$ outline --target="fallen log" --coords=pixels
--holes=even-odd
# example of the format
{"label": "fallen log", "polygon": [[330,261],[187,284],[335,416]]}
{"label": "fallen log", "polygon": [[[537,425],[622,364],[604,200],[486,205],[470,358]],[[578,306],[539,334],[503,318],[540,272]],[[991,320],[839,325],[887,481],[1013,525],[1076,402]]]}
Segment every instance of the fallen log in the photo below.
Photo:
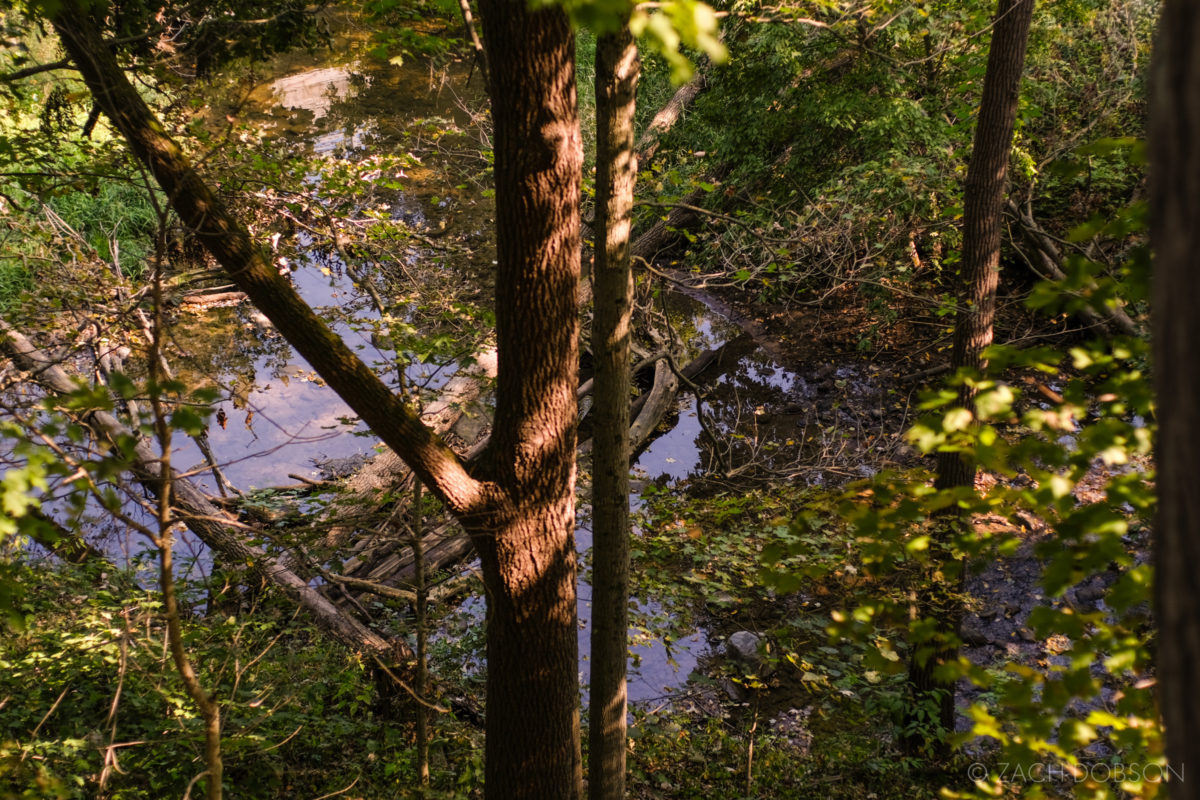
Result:
{"label": "fallen log", "polygon": [[692,209],[683,206],[697,206],[707,193],[698,189],[685,196],[680,202],[680,206],[671,209],[665,218],[658,219],[651,228],[637,238],[629,251],[634,264],[640,261],[651,262],[662,251],[673,245],[679,237],[678,230],[689,227],[698,221],[700,215]]}
{"label": "fallen log", "polygon": [[648,164],[656,153],[662,138],[683,116],[685,111],[708,86],[706,75],[698,70],[692,80],[680,87],[671,98],[655,115],[636,143],[639,164]]}
{"label": "fallen log", "polygon": [[[318,625],[340,642],[357,651],[365,651],[392,664],[396,657],[406,661],[412,654],[402,640],[387,640],[335,604],[289,569],[278,559],[248,541],[247,531],[258,536],[258,532],[248,528],[218,506],[194,484],[172,469],[169,473],[173,506],[179,517],[195,535],[217,554],[231,564],[244,565],[282,589],[310,613]],[[162,485],[162,460],[145,441],[137,439],[134,433],[111,413],[95,409],[85,414],[85,420],[111,441],[134,441],[129,469],[133,476],[148,492],[157,497]],[[69,394],[78,386],[62,368],[5,321],[0,320],[0,348],[7,352],[18,365],[34,374],[38,382],[57,394]]]}
{"label": "fallen log", "polygon": [[68,563],[81,564],[94,561],[113,566],[102,552],[86,541],[77,533],[69,530],[39,509],[31,511],[30,515],[36,522],[24,531],[39,545]]}
{"label": "fallen log", "polygon": [[[324,546],[334,548],[343,544],[359,523],[377,518],[380,494],[393,493],[411,479],[411,469],[388,448],[377,455],[352,477],[346,481],[344,494],[325,515],[326,521],[335,515],[343,524],[333,526],[325,538]],[[497,355],[494,346],[476,353],[474,366],[450,379],[435,402],[430,403],[421,414],[422,421],[439,436],[445,435],[463,415],[463,408],[479,397],[486,382],[494,379],[497,373]]]}
{"label": "fallen log", "polygon": [[664,359],[655,363],[655,376],[653,386],[631,424],[629,434],[630,454],[638,452],[645,442],[674,405],[679,388],[679,380],[671,370],[668,362]]}
{"label": "fallen log", "polygon": [[[1038,256],[1041,265],[1050,279],[1061,282],[1067,279],[1060,265],[1063,261],[1062,253],[1052,236],[1036,222],[1029,207],[1023,210],[1010,197],[1006,202],[1006,208],[1016,221],[1024,238]],[[1128,316],[1123,306],[1119,305],[1105,306],[1100,310],[1088,305],[1081,307],[1077,313],[1089,327],[1103,327],[1111,333],[1118,333],[1130,336],[1139,336],[1137,324]]]}
{"label": "fallen log", "polygon": [[247,300],[247,295],[239,290],[207,293],[202,292],[185,295],[180,298],[180,303],[186,306],[209,308],[237,305]]}

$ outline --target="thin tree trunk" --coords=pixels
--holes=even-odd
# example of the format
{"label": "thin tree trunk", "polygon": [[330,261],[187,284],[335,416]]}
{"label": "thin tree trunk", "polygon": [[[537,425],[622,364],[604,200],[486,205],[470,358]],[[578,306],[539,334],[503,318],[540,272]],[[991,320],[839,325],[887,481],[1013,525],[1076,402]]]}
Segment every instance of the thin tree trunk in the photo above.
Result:
{"label": "thin tree trunk", "polygon": [[477,31],[470,5],[470,0],[459,0],[460,10],[464,21],[465,29],[471,41],[481,73],[486,84],[488,80],[488,75],[486,53]]}
{"label": "thin tree trunk", "polygon": [[[992,343],[1003,225],[1002,216],[1021,79],[1035,0],[999,0],[985,75],[979,114],[965,188],[961,274],[951,368],[981,370],[986,366],[982,351]],[[913,700],[905,738],[906,749],[912,752],[930,744],[914,712],[921,708],[937,707],[938,722],[944,734],[955,730],[954,681],[937,674],[938,668],[957,660],[957,634],[960,616],[955,587],[929,573],[916,606],[916,616],[936,619],[939,631],[931,641],[914,643],[908,679]],[[974,487],[976,468],[970,456],[957,452],[940,452],[937,457],[936,489]],[[959,390],[959,406],[972,410],[975,390],[966,384]],[[945,541],[937,541],[932,556],[936,561],[949,558]],[[945,741],[937,741],[933,749],[941,755],[948,751]],[[940,538],[944,540],[952,523],[948,520]]]}
{"label": "thin tree trunk", "polygon": [[[984,369],[983,350],[992,343],[1003,228],[1003,211],[1014,126],[1018,107],[1020,83],[1035,0],[999,0],[984,82],[982,98],[964,192],[963,241],[951,369]],[[937,488],[974,486],[975,468],[971,460],[959,453],[947,452],[937,455]],[[962,407],[972,409],[974,390],[964,386],[958,400]]]}
{"label": "thin tree trunk", "polygon": [[[149,398],[153,413],[153,427],[160,455],[156,496],[156,543],[160,556],[160,582],[169,648],[178,673],[188,694],[196,705],[202,717],[205,736],[204,757],[206,768],[206,800],[223,800],[223,765],[221,745],[221,722],[220,705],[215,695],[208,692],[201,683],[184,646],[181,616],[179,611],[173,567],[174,525],[176,521],[173,505],[175,471],[172,467],[172,431],[167,419],[167,409],[159,392],[153,390]],[[161,215],[152,283],[154,324],[150,327],[149,379],[152,385],[160,385],[170,373],[162,356],[163,334],[163,295],[161,264],[163,221]]]}
{"label": "thin tree trunk", "polygon": [[429,710],[426,703],[428,661],[427,657],[428,619],[427,609],[428,601],[428,590],[422,541],[423,536],[421,502],[422,484],[415,480],[410,515],[412,522],[412,546],[415,575],[414,579],[416,596],[414,606],[416,629],[416,673],[414,690],[419,701],[416,705],[416,742],[418,779],[423,797],[430,781],[429,754]]}
{"label": "thin tree trunk", "polygon": [[[1166,734],[1166,755],[1174,775],[1183,776],[1186,766],[1200,764],[1200,595],[1195,590],[1195,565],[1200,562],[1200,497],[1195,488],[1200,469],[1200,313],[1200,226],[1200,64],[1195,43],[1200,40],[1200,6],[1188,0],[1168,0],[1164,5],[1154,56],[1149,125],[1151,235],[1154,253],[1153,305],[1154,378],[1159,428],[1156,449],[1158,516],[1154,533],[1156,616],[1158,631],[1157,669]],[[1171,800],[1200,799],[1200,783],[1180,780],[1170,783]]]}
{"label": "thin tree trunk", "polygon": [[633,284],[629,251],[632,208],[637,169],[634,135],[635,98],[640,65],[636,44],[627,26],[616,33],[602,35],[597,41],[595,75],[597,134],[595,287],[592,344],[595,357],[595,409],[593,471],[593,527],[590,710],[589,715],[589,797],[593,800],[621,800],[625,794],[629,567],[630,345]]}

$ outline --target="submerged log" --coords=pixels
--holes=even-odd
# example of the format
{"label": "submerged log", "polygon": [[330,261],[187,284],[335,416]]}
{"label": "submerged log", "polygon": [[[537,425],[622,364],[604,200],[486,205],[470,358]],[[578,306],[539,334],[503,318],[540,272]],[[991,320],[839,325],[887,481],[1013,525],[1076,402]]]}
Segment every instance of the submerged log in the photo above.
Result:
{"label": "submerged log", "polygon": [[[386,449],[345,482],[345,493],[325,516],[327,520],[335,516],[340,523],[332,527],[325,540],[326,547],[337,547],[343,544],[359,524],[377,519],[381,494],[394,493],[411,479],[412,471],[392,450]],[[496,377],[498,363],[495,347],[489,347],[475,354],[475,365],[450,379],[436,400],[426,407],[421,415],[422,421],[439,436],[446,435],[464,414],[464,408],[479,397],[485,384]]]}

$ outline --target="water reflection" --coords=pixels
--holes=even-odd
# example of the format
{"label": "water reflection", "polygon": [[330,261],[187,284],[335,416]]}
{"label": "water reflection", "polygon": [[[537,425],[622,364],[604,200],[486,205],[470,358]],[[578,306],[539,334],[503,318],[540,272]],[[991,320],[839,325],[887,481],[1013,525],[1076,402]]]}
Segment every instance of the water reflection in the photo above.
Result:
{"label": "water reflection", "polygon": [[310,111],[315,121],[327,115],[335,102],[343,101],[351,97],[354,91],[352,84],[352,74],[349,67],[335,66],[309,70],[276,79],[271,85],[271,89],[277,97],[279,105],[289,109]]}

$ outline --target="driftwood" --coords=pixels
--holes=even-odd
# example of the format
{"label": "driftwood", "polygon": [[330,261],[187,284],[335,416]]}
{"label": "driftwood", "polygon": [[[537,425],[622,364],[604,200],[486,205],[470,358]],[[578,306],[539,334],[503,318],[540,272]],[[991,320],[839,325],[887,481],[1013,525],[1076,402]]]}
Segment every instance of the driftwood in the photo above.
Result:
{"label": "driftwood", "polygon": [[[1048,277],[1056,281],[1063,281],[1067,278],[1060,265],[1064,258],[1053,237],[1038,224],[1029,208],[1022,210],[1011,198],[1006,201],[1007,210],[1017,222],[1023,237],[1039,258],[1040,265]],[[1086,305],[1078,310],[1079,315],[1089,327],[1102,327],[1113,333],[1119,333],[1131,336],[1139,336],[1138,327],[1121,305],[1105,306],[1102,311]]]}
{"label": "driftwood", "polygon": [[[345,494],[331,509],[327,516],[336,515],[339,521],[350,521],[352,525],[340,524],[332,528],[326,538],[326,546],[336,547],[344,543],[354,528],[353,521],[374,518],[379,508],[379,498],[381,494],[394,492],[412,478],[411,469],[389,448],[380,453],[345,483]],[[490,347],[476,354],[474,367],[451,379],[442,390],[438,399],[427,406],[421,416],[423,422],[440,437],[448,432],[463,415],[463,407],[479,397],[485,383],[495,378],[498,363],[495,347]]]}
{"label": "driftwood", "polygon": [[[317,624],[348,647],[391,661],[396,657],[406,659],[412,655],[403,641],[389,641],[331,602],[327,597],[289,569],[278,559],[250,542],[246,527],[217,505],[194,484],[172,469],[170,473],[173,508],[188,528],[218,555],[231,563],[246,565],[294,598],[313,616]],[[55,393],[64,394],[74,391],[77,386],[65,370],[4,321],[0,319],[0,345],[18,365],[34,374],[37,381]],[[158,454],[144,441],[137,441],[133,448],[130,472],[145,489],[156,496],[161,488],[163,463]],[[108,411],[96,410],[88,413],[85,420],[101,434],[112,440],[136,440],[134,433]]]}
{"label": "driftwood", "polygon": [[[415,561],[411,547],[399,540],[393,540],[383,547],[378,548],[356,563],[348,562],[344,571],[345,577],[386,586],[414,588],[415,571]],[[446,521],[421,537],[423,558],[427,574],[462,562],[469,556],[473,548],[470,540],[456,523]]]}
{"label": "driftwood", "polygon": [[665,359],[656,363],[654,384],[632,422],[629,433],[631,454],[637,452],[650,436],[674,405],[679,387],[679,380],[671,370],[669,365]]}
{"label": "driftwood", "polygon": [[707,79],[704,73],[698,71],[692,80],[680,87],[668,102],[659,110],[636,143],[640,165],[648,163],[655,155],[662,137],[666,133],[680,120],[686,110],[707,87]]}
{"label": "driftwood", "polygon": [[224,291],[222,292],[201,292],[185,295],[180,298],[182,305],[208,308],[238,305],[248,299],[246,293],[239,291]]}

